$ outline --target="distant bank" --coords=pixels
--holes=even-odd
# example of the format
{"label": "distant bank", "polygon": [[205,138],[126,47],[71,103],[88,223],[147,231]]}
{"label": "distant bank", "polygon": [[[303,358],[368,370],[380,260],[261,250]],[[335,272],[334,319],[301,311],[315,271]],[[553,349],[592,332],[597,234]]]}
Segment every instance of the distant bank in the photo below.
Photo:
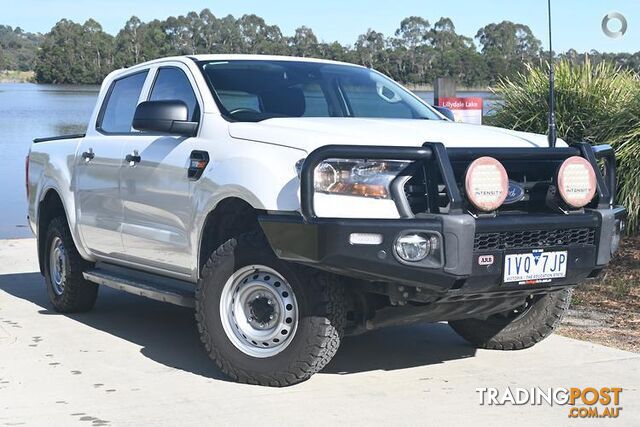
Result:
{"label": "distant bank", "polygon": [[32,71],[26,71],[4,70],[0,70],[0,83],[24,83],[35,82],[35,73]]}

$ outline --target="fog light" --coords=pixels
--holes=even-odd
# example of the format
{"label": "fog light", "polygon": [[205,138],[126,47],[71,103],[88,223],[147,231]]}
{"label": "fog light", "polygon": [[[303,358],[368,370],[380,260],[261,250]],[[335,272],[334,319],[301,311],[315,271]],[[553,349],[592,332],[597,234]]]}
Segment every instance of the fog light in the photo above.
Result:
{"label": "fog light", "polygon": [[431,251],[432,247],[431,238],[421,234],[407,234],[398,238],[395,244],[395,253],[403,260],[413,262],[419,261],[427,257]]}

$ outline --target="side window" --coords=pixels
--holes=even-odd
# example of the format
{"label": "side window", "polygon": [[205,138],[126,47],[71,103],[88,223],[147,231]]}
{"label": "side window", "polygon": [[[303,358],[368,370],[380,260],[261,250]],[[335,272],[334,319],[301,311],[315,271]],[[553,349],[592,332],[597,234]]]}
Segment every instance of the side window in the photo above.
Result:
{"label": "side window", "polygon": [[137,73],[114,81],[108,95],[104,102],[101,117],[98,124],[98,128],[106,132],[115,133],[127,133],[131,132],[132,121],[147,74],[147,70],[146,72]]}
{"label": "side window", "polygon": [[168,100],[179,100],[184,102],[188,108],[188,113],[191,121],[198,121],[200,112],[199,111],[197,101],[192,87],[186,75],[180,68],[159,68],[149,101]]}

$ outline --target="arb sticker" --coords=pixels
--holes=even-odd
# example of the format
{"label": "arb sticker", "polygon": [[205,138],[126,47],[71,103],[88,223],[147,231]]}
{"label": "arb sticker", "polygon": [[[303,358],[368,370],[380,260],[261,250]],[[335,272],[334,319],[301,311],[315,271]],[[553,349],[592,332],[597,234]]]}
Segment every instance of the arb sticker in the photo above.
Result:
{"label": "arb sticker", "polygon": [[494,262],[494,256],[492,255],[480,255],[478,258],[478,264],[482,266],[492,265]]}

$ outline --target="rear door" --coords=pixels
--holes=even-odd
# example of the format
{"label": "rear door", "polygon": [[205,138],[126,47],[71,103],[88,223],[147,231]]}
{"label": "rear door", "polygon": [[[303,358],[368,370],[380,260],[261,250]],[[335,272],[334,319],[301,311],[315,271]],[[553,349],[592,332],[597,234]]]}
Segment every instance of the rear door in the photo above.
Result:
{"label": "rear door", "polygon": [[85,246],[95,255],[105,257],[121,257],[124,251],[121,235],[121,228],[123,220],[123,204],[120,192],[120,175],[124,157],[125,144],[127,140],[137,133],[131,127],[134,112],[142,94],[148,70],[144,70],[117,79],[113,81],[104,99],[96,124],[97,133],[83,139],[80,144],[75,166],[76,192],[75,190],[78,224]]}
{"label": "rear door", "polygon": [[[124,207],[122,234],[127,260],[146,268],[153,268],[184,275],[190,275],[196,258],[190,235],[194,216],[190,196],[190,181],[187,175],[191,154],[194,149],[194,138],[172,135],[151,135],[143,134],[125,143],[125,154],[139,157],[139,161],[127,163],[123,167],[121,179],[121,191]],[[179,100],[187,104],[191,121],[201,122],[201,100],[197,94],[190,70],[180,63],[169,63],[156,69],[147,100]]]}

